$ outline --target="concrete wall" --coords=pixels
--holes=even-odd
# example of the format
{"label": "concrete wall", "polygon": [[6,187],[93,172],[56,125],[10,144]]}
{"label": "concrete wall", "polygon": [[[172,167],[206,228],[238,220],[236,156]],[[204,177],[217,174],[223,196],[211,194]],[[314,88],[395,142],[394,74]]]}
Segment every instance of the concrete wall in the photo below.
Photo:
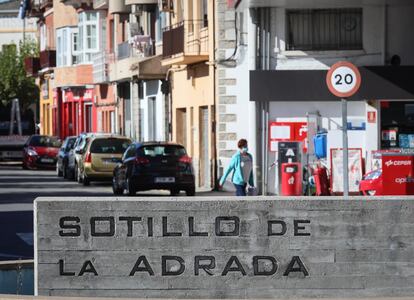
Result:
{"label": "concrete wall", "polygon": [[[36,291],[38,295],[179,298],[245,298],[342,297],[411,296],[414,292],[414,234],[412,219],[414,208],[414,197],[398,198],[303,198],[289,199],[262,197],[230,198],[138,198],[126,200],[119,198],[38,198],[35,203],[35,279]],[[206,270],[195,267],[197,259],[201,259],[199,265],[211,265]],[[125,217],[137,217],[128,227]],[[93,218],[96,217],[107,217],[106,221]],[[162,272],[162,256],[166,262]],[[174,260],[165,256],[178,256]],[[110,229],[111,219],[115,225]]]}

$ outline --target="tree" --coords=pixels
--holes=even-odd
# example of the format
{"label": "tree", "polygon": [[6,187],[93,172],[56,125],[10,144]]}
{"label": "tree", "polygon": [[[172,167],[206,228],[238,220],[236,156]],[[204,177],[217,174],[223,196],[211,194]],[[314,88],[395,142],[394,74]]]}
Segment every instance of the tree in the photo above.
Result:
{"label": "tree", "polygon": [[24,65],[24,59],[27,57],[37,57],[39,53],[37,43],[29,40],[19,43],[19,49],[17,49],[16,45],[10,45],[3,47],[3,51],[0,52],[0,110],[7,111],[11,105],[11,101],[15,98],[19,99],[22,113],[25,113],[28,109],[30,105],[37,102],[39,98],[39,89],[33,77],[27,77]]}

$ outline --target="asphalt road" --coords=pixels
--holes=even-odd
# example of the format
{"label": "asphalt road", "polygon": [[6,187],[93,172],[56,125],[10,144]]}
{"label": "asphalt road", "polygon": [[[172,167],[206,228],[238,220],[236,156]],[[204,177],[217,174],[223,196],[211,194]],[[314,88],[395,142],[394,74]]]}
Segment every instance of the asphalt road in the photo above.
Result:
{"label": "asphalt road", "polygon": [[[111,183],[91,183],[91,185],[86,187],[74,181],[69,181],[57,177],[54,171],[42,170],[23,170],[21,164],[11,163],[0,163],[0,260],[12,260],[33,258],[33,201],[38,197],[45,197],[49,196],[60,197],[97,196],[113,196]],[[139,193],[136,196],[151,196],[164,197],[169,196],[169,192],[165,191],[151,191]],[[223,192],[202,192],[198,191],[197,196],[226,195],[230,194]]]}

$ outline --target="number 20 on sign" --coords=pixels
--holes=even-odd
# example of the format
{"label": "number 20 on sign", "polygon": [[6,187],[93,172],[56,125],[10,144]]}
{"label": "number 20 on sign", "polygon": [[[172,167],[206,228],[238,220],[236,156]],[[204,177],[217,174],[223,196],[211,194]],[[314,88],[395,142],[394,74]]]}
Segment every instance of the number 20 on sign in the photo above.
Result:
{"label": "number 20 on sign", "polygon": [[342,61],[333,65],[330,69],[326,77],[327,85],[331,93],[340,98],[347,98],[352,96],[359,90],[361,83],[361,76],[359,71],[357,67],[351,63]]}

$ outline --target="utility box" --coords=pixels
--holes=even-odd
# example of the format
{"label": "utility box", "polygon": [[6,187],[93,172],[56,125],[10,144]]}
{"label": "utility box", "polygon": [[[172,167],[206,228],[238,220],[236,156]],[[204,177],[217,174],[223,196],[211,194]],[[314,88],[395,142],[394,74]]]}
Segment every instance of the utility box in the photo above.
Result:
{"label": "utility box", "polygon": [[298,196],[302,195],[302,170],[301,172],[302,167],[301,163],[283,163],[281,166],[281,196]]}
{"label": "utility box", "polygon": [[383,195],[414,195],[414,154],[407,154],[403,153],[399,154],[391,153],[383,153],[382,156],[382,175]]}

